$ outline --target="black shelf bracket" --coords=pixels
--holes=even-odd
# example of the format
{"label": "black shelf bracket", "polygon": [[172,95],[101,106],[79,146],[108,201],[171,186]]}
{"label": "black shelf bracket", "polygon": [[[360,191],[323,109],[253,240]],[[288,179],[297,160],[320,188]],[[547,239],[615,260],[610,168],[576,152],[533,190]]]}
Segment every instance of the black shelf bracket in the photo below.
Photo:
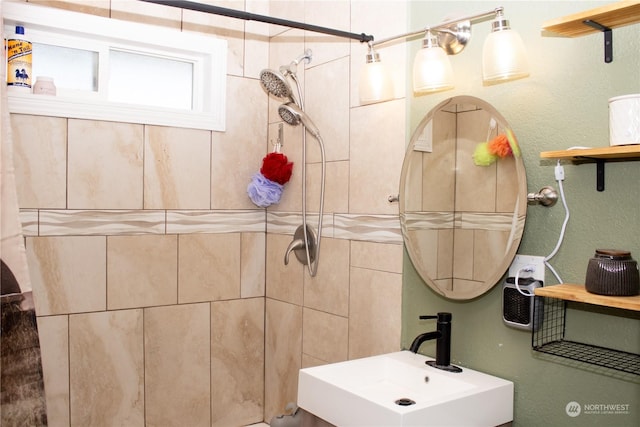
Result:
{"label": "black shelf bracket", "polygon": [[595,162],[596,166],[596,190],[599,192],[603,192],[605,188],[605,166],[606,160],[602,158],[585,157],[581,156],[574,157],[574,162],[578,162],[579,164],[587,162],[590,163]]}
{"label": "black shelf bracket", "polygon": [[602,159],[597,159],[596,162],[596,187],[597,191],[601,192],[604,191],[605,187],[605,161]]}
{"label": "black shelf bracket", "polygon": [[613,41],[612,32],[611,28],[605,26],[599,23],[588,19],[583,21],[584,24],[601,31],[604,33],[604,63],[611,63],[613,60]]}

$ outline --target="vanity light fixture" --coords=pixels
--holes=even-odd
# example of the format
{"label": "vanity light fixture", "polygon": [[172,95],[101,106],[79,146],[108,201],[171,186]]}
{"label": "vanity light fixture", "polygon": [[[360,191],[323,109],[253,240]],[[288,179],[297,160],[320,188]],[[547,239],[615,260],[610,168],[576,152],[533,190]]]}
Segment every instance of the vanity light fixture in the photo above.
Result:
{"label": "vanity light fixture", "polygon": [[[471,35],[471,23],[483,21],[494,16],[492,31],[485,42],[483,53],[483,79],[485,84],[498,83],[528,76],[528,65],[523,43],[518,33],[511,29],[503,14],[504,8],[498,7],[493,10],[469,16],[449,20],[422,30],[411,32],[377,41],[369,42],[373,47],[402,38],[407,39],[424,34],[423,47],[417,53],[414,59],[413,70],[413,89],[415,93],[430,93],[453,88],[453,74],[447,55],[455,55],[462,51],[470,39]],[[380,102],[392,99],[392,97],[381,98],[372,102]],[[373,92],[373,88],[366,91]]]}
{"label": "vanity light fixture", "polygon": [[390,76],[374,48],[382,44],[401,39],[412,39],[419,35],[425,35],[422,48],[417,53],[414,62],[414,91],[418,93],[428,93],[453,88],[451,66],[446,55],[456,54],[463,50],[471,37],[471,23],[483,21],[494,17],[492,28],[483,49],[483,78],[486,84],[490,84],[528,76],[526,56],[521,38],[515,31],[510,29],[508,21],[503,17],[503,6],[490,11],[455,19],[448,20],[427,28],[375,41],[373,36],[362,33],[355,33],[262,15],[212,5],[180,0],[139,0],[147,2],[170,6],[251,21],[256,21],[357,40],[368,45],[366,61],[360,76],[360,103],[364,105],[393,99],[394,93]]}
{"label": "vanity light fixture", "polygon": [[379,54],[375,50],[373,46],[369,43],[369,52],[366,56],[366,62],[361,70],[359,78],[359,96],[361,105],[365,105],[386,100],[393,99],[394,95],[394,89],[392,80],[390,74],[383,63],[381,62]]}
{"label": "vanity light fixture", "polygon": [[519,34],[510,28],[509,21],[504,18],[502,10],[498,10],[492,25],[492,31],[485,40],[483,48],[483,79],[485,83],[490,84],[497,83],[503,81],[517,79],[529,76],[528,63],[523,42]]}
{"label": "vanity light fixture", "polygon": [[453,79],[453,72],[451,64],[447,54],[443,48],[439,45],[438,38],[429,30],[427,30],[422,47],[415,55],[413,66],[413,88],[416,93],[425,93],[441,91],[454,88]]}

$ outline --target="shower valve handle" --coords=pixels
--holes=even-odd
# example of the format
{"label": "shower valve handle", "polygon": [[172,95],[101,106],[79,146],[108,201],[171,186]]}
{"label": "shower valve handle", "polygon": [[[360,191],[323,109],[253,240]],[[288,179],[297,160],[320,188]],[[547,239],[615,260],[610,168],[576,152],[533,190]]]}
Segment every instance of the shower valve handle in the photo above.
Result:
{"label": "shower valve handle", "polygon": [[294,239],[289,245],[286,251],[284,260],[284,264],[288,266],[289,260],[289,256],[290,254],[293,250],[302,249],[305,247],[305,243],[303,240],[299,239]]}
{"label": "shower valve handle", "polygon": [[289,260],[289,256],[292,251],[299,249],[303,249],[305,248],[305,244],[304,240],[300,239],[294,239],[289,245],[287,248],[284,259],[284,264],[288,266]]}

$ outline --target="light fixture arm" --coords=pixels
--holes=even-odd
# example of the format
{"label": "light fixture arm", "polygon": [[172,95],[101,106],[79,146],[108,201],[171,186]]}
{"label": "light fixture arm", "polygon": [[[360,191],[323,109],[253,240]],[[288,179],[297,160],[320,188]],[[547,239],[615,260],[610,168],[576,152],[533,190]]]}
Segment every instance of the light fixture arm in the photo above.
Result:
{"label": "light fixture arm", "polygon": [[496,16],[505,9],[501,6],[489,11],[444,21],[433,26],[430,26],[420,30],[417,30],[394,36],[375,41],[376,40],[371,41],[370,43],[375,46],[391,42],[400,39],[406,39],[425,34],[429,30],[436,32],[452,32],[450,27],[466,21],[477,22]]}
{"label": "light fixture arm", "polygon": [[189,1],[181,0],[138,0],[146,2],[202,12],[249,21],[255,21],[300,29],[357,40],[361,42],[368,42],[374,39],[372,35],[353,33],[335,29],[324,27],[293,21],[232,9]]}

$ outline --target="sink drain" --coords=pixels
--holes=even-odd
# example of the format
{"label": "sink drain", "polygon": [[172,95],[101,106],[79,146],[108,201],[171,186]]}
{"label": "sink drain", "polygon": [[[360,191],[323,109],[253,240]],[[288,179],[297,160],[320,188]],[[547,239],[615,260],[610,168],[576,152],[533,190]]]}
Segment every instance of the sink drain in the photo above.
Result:
{"label": "sink drain", "polygon": [[407,406],[414,405],[416,402],[408,398],[401,398],[397,400],[394,403],[400,406]]}

